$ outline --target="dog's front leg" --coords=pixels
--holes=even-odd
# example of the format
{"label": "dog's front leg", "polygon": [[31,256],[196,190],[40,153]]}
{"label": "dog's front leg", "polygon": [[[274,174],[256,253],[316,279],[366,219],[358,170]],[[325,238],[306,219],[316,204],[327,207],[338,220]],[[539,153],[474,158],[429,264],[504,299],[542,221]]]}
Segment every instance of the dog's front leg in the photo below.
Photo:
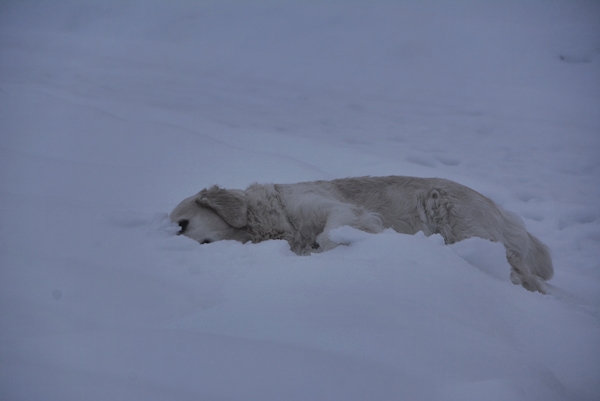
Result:
{"label": "dog's front leg", "polygon": [[330,231],[336,228],[347,225],[353,226],[356,219],[355,213],[349,208],[343,208],[339,209],[335,209],[330,211],[327,215],[326,221],[322,232],[317,235],[311,251],[309,253],[316,253],[330,250],[340,245],[339,243],[333,242],[329,236]]}
{"label": "dog's front leg", "polygon": [[370,212],[365,209],[345,204],[344,207],[338,207],[329,212],[323,231],[316,237],[316,244],[319,246],[315,252],[327,251],[344,244],[341,244],[330,239],[329,232],[332,230],[344,226],[350,226],[360,230],[372,233],[380,233],[384,228],[379,215]]}
{"label": "dog's front leg", "polygon": [[332,249],[340,245],[340,244],[332,241],[329,237],[329,232],[332,228],[331,229],[324,231],[316,237],[316,243],[317,247],[313,247],[312,253],[324,252]]}

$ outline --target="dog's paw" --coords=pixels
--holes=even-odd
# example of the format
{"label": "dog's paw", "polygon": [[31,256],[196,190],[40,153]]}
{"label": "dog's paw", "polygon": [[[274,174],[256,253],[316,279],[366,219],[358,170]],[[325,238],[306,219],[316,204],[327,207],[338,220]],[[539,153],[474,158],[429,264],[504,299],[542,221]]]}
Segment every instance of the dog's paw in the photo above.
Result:
{"label": "dog's paw", "polygon": [[539,292],[542,294],[547,294],[547,286],[545,281],[533,275],[524,275],[512,270],[510,275],[510,279],[512,283],[516,285],[520,285],[529,291],[534,292]]}

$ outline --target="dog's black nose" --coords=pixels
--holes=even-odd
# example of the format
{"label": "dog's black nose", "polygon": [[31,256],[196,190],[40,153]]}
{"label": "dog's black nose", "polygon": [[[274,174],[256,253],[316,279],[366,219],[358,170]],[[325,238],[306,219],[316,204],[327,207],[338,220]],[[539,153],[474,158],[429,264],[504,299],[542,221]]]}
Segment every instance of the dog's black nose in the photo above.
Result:
{"label": "dog's black nose", "polygon": [[185,219],[181,220],[178,223],[181,228],[177,235],[180,235],[184,233],[187,228],[187,227],[189,224],[189,220]]}

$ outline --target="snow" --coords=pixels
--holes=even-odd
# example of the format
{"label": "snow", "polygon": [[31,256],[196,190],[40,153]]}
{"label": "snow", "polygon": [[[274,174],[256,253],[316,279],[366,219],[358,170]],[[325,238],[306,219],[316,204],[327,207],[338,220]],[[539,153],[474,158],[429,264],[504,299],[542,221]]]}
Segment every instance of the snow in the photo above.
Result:
{"label": "snow", "polygon": [[[1,3],[0,14],[0,400],[596,400],[600,398],[600,62],[600,6],[594,1],[347,1],[58,1]],[[352,176],[389,174],[448,178],[472,187],[522,217],[530,231],[551,247],[556,271],[547,296],[512,285],[501,245],[475,238],[445,247],[440,236],[404,235],[389,231],[374,235],[343,227],[333,234],[343,246],[322,254],[298,257],[281,240],[249,245],[225,241],[202,246],[176,234],[166,215],[182,199],[212,184],[242,189],[254,182],[291,182]]]}

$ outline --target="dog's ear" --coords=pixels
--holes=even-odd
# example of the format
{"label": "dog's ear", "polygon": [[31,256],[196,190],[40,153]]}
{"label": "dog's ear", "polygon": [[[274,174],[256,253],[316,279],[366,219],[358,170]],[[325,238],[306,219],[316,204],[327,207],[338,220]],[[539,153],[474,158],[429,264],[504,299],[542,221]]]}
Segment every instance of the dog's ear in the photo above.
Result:
{"label": "dog's ear", "polygon": [[201,206],[210,208],[217,212],[224,221],[233,227],[240,228],[246,226],[247,222],[247,205],[244,191],[240,190],[228,190],[214,186],[210,188],[202,190],[198,195],[196,202]]}

